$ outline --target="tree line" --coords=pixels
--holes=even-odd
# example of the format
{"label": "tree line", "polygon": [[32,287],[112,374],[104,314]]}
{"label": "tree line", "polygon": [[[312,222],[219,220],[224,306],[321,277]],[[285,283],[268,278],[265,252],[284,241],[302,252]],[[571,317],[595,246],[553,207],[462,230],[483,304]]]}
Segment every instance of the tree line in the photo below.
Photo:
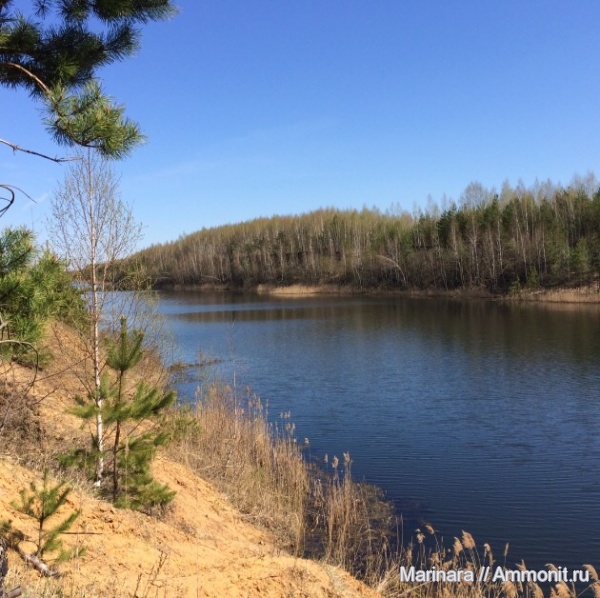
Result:
{"label": "tree line", "polygon": [[600,189],[592,174],[584,178],[575,177],[569,186],[556,185],[549,181],[527,187],[521,183],[514,187],[506,182],[499,192],[471,182],[457,201],[446,202],[441,207],[431,202],[427,210],[410,213],[396,209],[383,212],[377,209],[348,210],[324,209],[296,216],[278,216],[198,231],[168,243],[154,245],[136,254],[120,265],[116,279],[124,279],[140,269],[155,282],[157,288],[181,285],[199,285],[214,283],[243,287],[261,284],[283,285],[298,284],[312,285],[333,284],[362,289],[444,290],[476,288],[502,294],[523,287],[588,284],[600,274]]}

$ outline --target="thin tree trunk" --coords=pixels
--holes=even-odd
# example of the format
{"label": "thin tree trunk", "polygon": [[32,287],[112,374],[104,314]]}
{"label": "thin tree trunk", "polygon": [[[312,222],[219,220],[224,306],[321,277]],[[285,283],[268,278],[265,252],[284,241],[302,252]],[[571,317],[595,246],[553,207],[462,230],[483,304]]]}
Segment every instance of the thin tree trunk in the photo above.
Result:
{"label": "thin tree trunk", "polygon": [[98,288],[96,254],[97,235],[94,208],[94,195],[92,166],[88,151],[87,167],[88,171],[88,199],[90,247],[90,262],[92,285],[92,340],[95,402],[98,410],[96,417],[96,427],[98,456],[96,462],[96,479],[95,484],[98,488],[101,485],[104,473],[104,433],[103,420],[101,412],[103,400],[100,389],[100,349],[99,326],[100,310],[98,296]]}

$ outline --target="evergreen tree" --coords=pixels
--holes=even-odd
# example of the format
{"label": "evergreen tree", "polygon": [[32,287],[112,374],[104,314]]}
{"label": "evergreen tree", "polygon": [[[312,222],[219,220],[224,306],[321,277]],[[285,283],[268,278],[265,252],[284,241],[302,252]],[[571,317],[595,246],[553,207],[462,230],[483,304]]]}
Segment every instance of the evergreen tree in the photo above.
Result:
{"label": "evergreen tree", "polygon": [[0,306],[1,314],[0,337],[3,342],[2,347],[4,353],[10,351],[12,355],[21,358],[27,355],[41,337],[45,323],[53,317],[70,317],[72,321],[83,316],[84,305],[79,291],[72,286],[71,279],[66,270],[66,264],[47,251],[41,254],[35,247],[33,234],[25,228],[7,228],[0,233]]}
{"label": "evergreen tree", "polygon": [[[117,340],[107,340],[107,366],[113,373],[112,377],[107,374],[102,375],[101,388],[102,401],[99,406],[96,400],[86,401],[80,397],[76,398],[78,405],[73,411],[84,420],[93,420],[100,413],[105,426],[105,436],[107,448],[106,470],[112,480],[111,497],[116,506],[139,509],[164,505],[171,501],[174,495],[167,486],[158,484],[152,477],[150,467],[157,449],[166,442],[168,436],[151,425],[150,420],[154,419],[176,399],[173,391],[164,393],[142,381],[130,389],[126,375],[139,363],[143,356],[143,332],[128,330],[126,317],[121,320],[121,331]],[[97,437],[95,437],[92,457],[97,460],[99,450]],[[81,450],[74,454],[75,462],[85,456]]]}
{"label": "evergreen tree", "polygon": [[[35,15],[26,16],[13,0],[2,0],[0,4],[0,85],[12,88],[23,88],[43,103],[45,110],[45,125],[58,143],[70,146],[76,145],[98,149],[104,156],[118,158],[128,153],[142,138],[138,126],[124,116],[124,107],[116,104],[104,94],[96,77],[98,69],[132,55],[138,49],[140,37],[139,25],[166,18],[175,12],[171,0],[37,0],[33,2]],[[15,149],[23,150],[13,143],[0,138],[1,142]]]}
{"label": "evergreen tree", "polygon": [[74,552],[63,548],[60,536],[70,529],[80,514],[79,510],[72,511],[59,523],[48,530],[48,521],[54,518],[65,504],[71,489],[63,482],[51,485],[48,478],[48,472],[44,471],[42,487],[38,487],[35,483],[31,482],[29,492],[23,488],[20,492],[20,501],[12,503],[13,507],[24,514],[36,520],[38,524],[38,536],[36,540],[36,550],[33,556],[42,559],[49,553],[58,553],[58,560],[65,560],[73,556]]}

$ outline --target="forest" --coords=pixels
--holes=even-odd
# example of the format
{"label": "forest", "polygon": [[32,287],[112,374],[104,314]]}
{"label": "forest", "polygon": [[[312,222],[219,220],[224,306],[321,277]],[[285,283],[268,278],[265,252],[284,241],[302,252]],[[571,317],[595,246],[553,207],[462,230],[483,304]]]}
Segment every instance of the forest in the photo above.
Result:
{"label": "forest", "polygon": [[338,285],[360,290],[437,290],[478,289],[495,294],[513,293],[525,288],[587,285],[598,281],[600,270],[600,189],[593,174],[583,177],[576,176],[567,187],[546,181],[527,187],[521,183],[514,187],[505,181],[499,193],[476,182],[468,185],[457,202],[444,200],[441,207],[430,200],[427,210],[416,209],[412,214],[395,208],[383,212],[379,209],[345,210],[326,208],[299,215],[265,218],[198,231],[168,243],[154,245],[137,253],[119,266],[116,279],[123,283],[134,273],[144,272],[156,288],[218,284],[248,289],[260,284],[281,285]]}

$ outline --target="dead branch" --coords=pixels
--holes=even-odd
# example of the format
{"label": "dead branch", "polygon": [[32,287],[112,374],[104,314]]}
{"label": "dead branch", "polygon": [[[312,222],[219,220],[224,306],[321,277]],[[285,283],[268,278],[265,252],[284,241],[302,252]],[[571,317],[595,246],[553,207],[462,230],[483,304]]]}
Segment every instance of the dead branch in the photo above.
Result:
{"label": "dead branch", "polygon": [[68,162],[80,159],[74,156],[61,158],[57,157],[52,157],[45,154],[24,148],[17,145],[4,139],[0,139],[0,143],[6,145],[12,149],[16,152],[17,151],[37,156],[58,163]]}
{"label": "dead branch", "polygon": [[60,576],[59,570],[52,569],[42,561],[36,556],[32,554],[27,554],[19,545],[15,548],[21,557],[25,562],[33,567],[40,572],[43,576],[48,577],[56,577]]}

